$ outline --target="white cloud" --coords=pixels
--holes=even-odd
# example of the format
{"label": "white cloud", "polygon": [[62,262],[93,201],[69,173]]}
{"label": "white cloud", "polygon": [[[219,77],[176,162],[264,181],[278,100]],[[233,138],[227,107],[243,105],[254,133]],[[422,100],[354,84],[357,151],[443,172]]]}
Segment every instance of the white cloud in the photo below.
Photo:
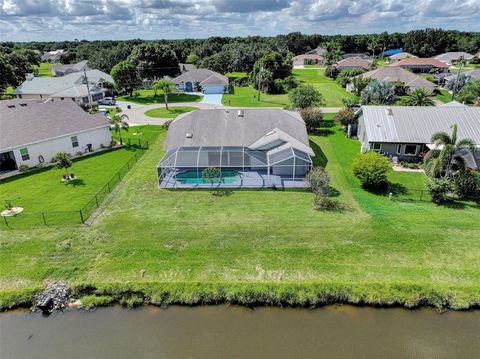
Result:
{"label": "white cloud", "polygon": [[435,27],[473,31],[480,31],[480,0],[336,0],[139,0],[0,0],[0,40],[28,41],[33,40],[95,39],[162,38],[199,38],[211,36],[270,35],[299,31],[306,33],[367,33],[383,31],[407,31],[414,28]]}

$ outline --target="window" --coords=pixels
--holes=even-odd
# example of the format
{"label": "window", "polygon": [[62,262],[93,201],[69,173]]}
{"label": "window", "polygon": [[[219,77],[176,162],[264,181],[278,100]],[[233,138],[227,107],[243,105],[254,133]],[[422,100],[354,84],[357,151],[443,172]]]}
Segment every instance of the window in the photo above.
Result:
{"label": "window", "polygon": [[26,148],[21,148],[20,151],[21,157],[23,161],[26,161],[30,159],[29,152],[28,154],[28,149]]}
{"label": "window", "polygon": [[380,152],[381,150],[382,144],[380,143],[372,143],[370,147],[370,148],[376,152]]}
{"label": "window", "polygon": [[76,136],[72,136],[71,139],[72,147],[74,147],[74,148],[79,146],[78,139],[78,137]]}
{"label": "window", "polygon": [[401,153],[402,146],[403,145],[399,144],[397,146],[397,152],[396,150],[397,155],[400,155]]}
{"label": "window", "polygon": [[415,156],[417,153],[417,145],[405,145],[405,155],[411,156]]}

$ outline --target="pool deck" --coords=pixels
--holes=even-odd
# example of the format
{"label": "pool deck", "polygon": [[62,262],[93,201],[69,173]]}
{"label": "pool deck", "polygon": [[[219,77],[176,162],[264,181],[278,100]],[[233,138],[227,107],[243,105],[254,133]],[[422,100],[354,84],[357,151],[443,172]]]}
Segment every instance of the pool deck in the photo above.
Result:
{"label": "pool deck", "polygon": [[173,173],[171,174],[167,174],[160,184],[159,183],[160,188],[171,189],[185,189],[202,188],[206,189],[215,188],[227,188],[231,189],[240,188],[270,188],[274,187],[279,188],[305,188],[306,186],[303,177],[295,180],[289,177],[288,178],[276,175],[269,175],[269,176],[255,172],[239,172],[239,180],[229,183],[216,183],[212,185],[210,184],[184,184],[175,180]]}

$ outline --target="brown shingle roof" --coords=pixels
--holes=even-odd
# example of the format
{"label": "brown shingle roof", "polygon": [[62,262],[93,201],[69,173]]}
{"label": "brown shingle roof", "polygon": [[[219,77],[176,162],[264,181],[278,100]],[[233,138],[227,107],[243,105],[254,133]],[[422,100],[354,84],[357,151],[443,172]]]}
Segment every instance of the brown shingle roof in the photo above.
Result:
{"label": "brown shingle roof", "polygon": [[375,79],[379,81],[388,82],[402,82],[407,86],[412,89],[423,87],[423,88],[427,88],[432,90],[437,87],[435,84],[400,67],[382,67],[357,76],[358,77],[363,77]]}
{"label": "brown shingle roof", "polygon": [[370,65],[371,65],[370,62],[364,59],[360,58],[353,57],[349,57],[342,60],[335,64],[335,67],[340,68],[356,68],[369,69]]}
{"label": "brown shingle roof", "polygon": [[402,67],[417,66],[430,66],[440,68],[448,68],[449,66],[440,61],[437,60],[432,58],[407,58],[395,63],[389,66],[398,66]]}

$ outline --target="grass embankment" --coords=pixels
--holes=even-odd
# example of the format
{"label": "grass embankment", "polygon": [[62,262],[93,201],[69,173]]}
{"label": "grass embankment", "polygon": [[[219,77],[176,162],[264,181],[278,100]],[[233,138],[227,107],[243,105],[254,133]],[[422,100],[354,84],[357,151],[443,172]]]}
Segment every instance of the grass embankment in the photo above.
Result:
{"label": "grass embankment", "polygon": [[[306,69],[294,69],[292,72],[293,76],[300,80],[302,84],[309,84],[314,86],[322,95],[324,99],[323,107],[343,107],[342,98],[348,98],[355,99],[354,95],[348,92],[335,81],[324,76],[324,68],[314,69]],[[227,106],[246,107],[286,107],[289,105],[288,94],[271,94],[261,93],[259,102],[257,99],[258,93],[252,86],[244,87],[236,87],[233,94],[225,94],[222,98],[222,104]],[[229,77],[241,77],[241,73],[235,73]]]}
{"label": "grass embankment", "polygon": [[[312,209],[313,194],[305,191],[238,190],[225,192],[223,196],[213,196],[209,190],[158,190],[156,167],[163,154],[164,133],[143,157],[103,212],[91,226],[47,227],[32,230],[2,231],[0,238],[0,307],[8,307],[41,286],[45,278],[68,280],[78,295],[88,295],[86,302],[94,302],[92,295],[101,296],[99,302],[114,300],[137,303],[140,298],[152,303],[212,303],[225,301],[246,304],[287,304],[307,306],[335,302],[414,306],[431,305],[438,307],[465,308],[480,304],[480,268],[477,263],[480,253],[480,205],[472,202],[460,202],[453,209],[428,202],[400,202],[363,190],[352,174],[351,163],[359,151],[359,142],[347,138],[327,121],[320,135],[309,136],[317,165],[326,165],[337,197],[349,209],[342,212],[317,212]],[[396,187],[423,186],[425,178],[422,174],[398,173],[392,171],[389,176]]]}
{"label": "grass embankment", "polygon": [[[117,97],[117,100],[120,101],[130,102],[134,103],[148,105],[146,104],[164,103],[164,96],[162,91],[157,91],[157,97],[153,90],[148,90],[142,89],[134,91],[134,93],[138,93],[138,96],[121,96]],[[190,95],[182,93],[172,93],[168,95],[168,103],[194,102],[198,102],[202,100],[202,96],[194,95]]]}
{"label": "grass embankment", "polygon": [[163,107],[161,108],[156,108],[146,111],[145,114],[146,115],[150,117],[157,118],[176,118],[178,115],[196,110],[198,108],[186,106],[181,106],[179,107],[170,107],[167,111],[167,109]]}
{"label": "grass embankment", "polygon": [[54,76],[54,75],[51,70],[52,66],[56,65],[60,65],[61,63],[57,62],[59,63],[41,63],[39,67],[38,68],[38,76],[43,77],[50,77]]}

